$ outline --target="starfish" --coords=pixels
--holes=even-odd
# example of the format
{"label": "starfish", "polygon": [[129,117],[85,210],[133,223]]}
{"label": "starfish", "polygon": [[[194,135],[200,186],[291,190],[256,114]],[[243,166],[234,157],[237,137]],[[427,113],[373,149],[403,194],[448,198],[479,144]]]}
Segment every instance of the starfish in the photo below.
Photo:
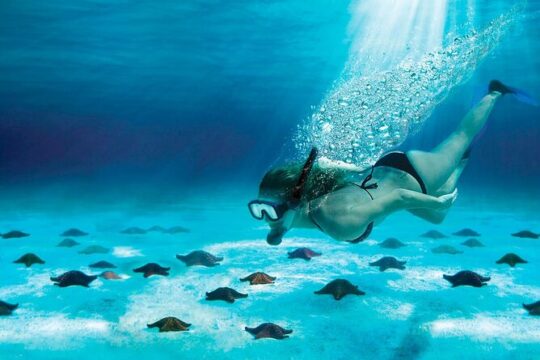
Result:
{"label": "starfish", "polygon": [[159,327],[159,332],[180,331],[188,331],[191,324],[185,322],[175,317],[166,317],[162,319],[155,322],[151,324],[147,324],[147,327],[150,328]]}
{"label": "starfish", "polygon": [[519,263],[527,263],[527,261],[523,259],[519,256],[513,253],[508,253],[505,255],[495,263],[500,264],[506,263],[512,267]]}
{"label": "starfish", "polygon": [[10,304],[6,302],[2,301],[0,301],[0,316],[10,315],[18,306],[18,304]]}
{"label": "starfish", "polygon": [[30,267],[34,264],[45,264],[45,261],[44,261],[36,255],[32,253],[27,253],[19,258],[19,259],[14,261],[14,263],[21,263],[26,265],[26,267]]}
{"label": "starfish", "polygon": [[218,263],[223,260],[223,257],[218,257],[211,254],[207,252],[201,250],[197,250],[192,252],[187,255],[176,255],[177,259],[183,262],[188,266],[200,265],[203,266],[212,267],[220,264]]}
{"label": "starfish", "polygon": [[461,230],[454,233],[452,234],[456,236],[473,237],[477,237],[481,235],[477,232],[473,230],[468,228],[465,228]]}
{"label": "starfish", "polygon": [[472,247],[484,247],[484,245],[479,241],[476,239],[472,238],[467,240],[462,243],[461,244],[465,246]]}
{"label": "starfish", "polygon": [[433,239],[437,239],[446,238],[447,236],[436,230],[431,230],[419,236]]}
{"label": "starfish", "polygon": [[69,239],[65,239],[56,245],[59,247],[71,247],[81,244],[76,241],[68,238]]}
{"label": "starfish", "polygon": [[240,293],[233,289],[226,287],[221,287],[211,292],[206,292],[206,300],[223,300],[230,303],[234,303],[236,299],[249,297],[247,296],[249,295]]}
{"label": "starfish", "polygon": [[476,273],[471,271],[465,270],[466,271],[461,271],[453,275],[443,275],[443,278],[450,282],[452,285],[452,287],[462,286],[466,285],[476,287],[481,287],[487,285],[485,282],[489,281],[491,277],[484,277]]}
{"label": "starfish", "polygon": [[2,238],[7,239],[16,238],[20,238],[30,236],[30,235],[21,231],[15,230],[2,234]]}
{"label": "starfish", "polygon": [[60,287],[65,287],[77,285],[87,287],[93,281],[98,277],[94,275],[87,275],[80,271],[69,271],[57,277],[51,277],[50,280],[56,283],[54,284]]}
{"label": "starfish", "polygon": [[155,263],[149,263],[133,270],[134,272],[143,273],[145,278],[147,278],[153,275],[157,275],[168,276],[169,274],[170,267],[161,267],[159,264]]}
{"label": "starfish", "polygon": [[530,315],[534,315],[536,316],[540,315],[540,301],[537,301],[537,302],[529,304],[523,304],[523,307],[528,311]]}
{"label": "starfish", "polygon": [[359,287],[354,285],[347,280],[343,279],[337,279],[332,281],[326,285],[320,290],[316,291],[315,294],[329,294],[333,296],[335,300],[341,300],[345,296],[349,294],[360,295],[365,295],[365,293],[357,288]]}
{"label": "starfish", "polygon": [[252,285],[265,284],[269,284],[273,283],[276,278],[262,272],[256,272],[244,278],[240,279],[242,282],[249,281],[251,286]]}
{"label": "starfish", "polygon": [[458,250],[452,246],[446,245],[442,245],[432,249],[432,252],[438,254],[442,254],[442,253],[455,255],[456,254],[460,254],[464,252],[459,250]]}
{"label": "starfish", "polygon": [[379,244],[380,247],[385,248],[389,248],[394,249],[406,246],[408,246],[395,238],[388,238]]}
{"label": "starfish", "polygon": [[375,266],[379,267],[380,271],[382,272],[388,269],[389,269],[393,268],[402,270],[406,268],[405,267],[406,261],[400,261],[393,257],[384,257],[374,262],[368,264],[371,266]]}
{"label": "starfish", "polygon": [[295,258],[299,258],[303,259],[307,261],[311,260],[311,258],[319,256],[321,256],[321,253],[318,253],[308,248],[302,247],[288,253],[288,257],[291,259]]}
{"label": "starfish", "polygon": [[292,333],[294,331],[285,329],[275,324],[271,323],[264,323],[254,328],[245,327],[246,331],[255,336],[255,339],[267,338],[280,339],[284,339],[288,337],[287,335]]}
{"label": "starfish", "polygon": [[61,236],[68,237],[74,237],[85,236],[89,234],[85,232],[75,228],[71,228],[62,233]]}

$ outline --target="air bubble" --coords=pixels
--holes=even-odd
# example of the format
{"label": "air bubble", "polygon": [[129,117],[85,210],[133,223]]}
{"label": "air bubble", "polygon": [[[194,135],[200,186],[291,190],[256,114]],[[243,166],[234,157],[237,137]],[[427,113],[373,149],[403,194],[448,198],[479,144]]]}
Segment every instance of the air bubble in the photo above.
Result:
{"label": "air bubble", "polygon": [[326,122],[326,123],[323,124],[322,128],[323,132],[330,132],[332,130],[332,126],[331,124]]}
{"label": "air bubble", "polygon": [[[515,12],[495,20],[485,30],[465,36],[459,36],[447,47],[426,55],[416,63],[408,59],[394,70],[365,75],[351,72],[345,73],[342,81],[338,83],[319,106],[315,114],[306,119],[306,123],[298,126],[295,138],[295,145],[299,153],[306,154],[312,145],[318,145],[320,153],[334,160],[350,161],[362,167],[371,165],[381,154],[405,140],[409,134],[420,129],[422,124],[431,114],[435,106],[446,97],[452,88],[471,76],[477,65],[492,52],[519,13]],[[355,69],[354,63],[361,63],[355,58],[351,58],[351,69]]]}

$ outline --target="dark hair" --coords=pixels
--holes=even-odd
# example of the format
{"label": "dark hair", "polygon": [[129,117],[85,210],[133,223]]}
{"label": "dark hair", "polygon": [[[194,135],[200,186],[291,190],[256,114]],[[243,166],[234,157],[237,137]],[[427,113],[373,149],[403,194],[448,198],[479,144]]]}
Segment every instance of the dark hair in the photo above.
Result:
{"label": "dark hair", "polygon": [[[264,176],[259,187],[259,197],[268,197],[277,199],[281,201],[286,201],[292,197],[292,191],[298,180],[302,169],[302,163],[294,163],[270,169]],[[312,168],[303,191],[302,200],[310,201],[314,199],[334,191],[343,186],[347,183],[347,171],[342,169],[328,168],[322,168],[316,164]]]}

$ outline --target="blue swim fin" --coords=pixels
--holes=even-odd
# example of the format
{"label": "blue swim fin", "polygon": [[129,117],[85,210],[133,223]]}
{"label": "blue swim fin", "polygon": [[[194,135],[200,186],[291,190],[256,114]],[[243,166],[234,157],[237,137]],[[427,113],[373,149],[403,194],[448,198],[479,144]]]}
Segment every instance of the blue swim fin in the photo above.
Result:
{"label": "blue swim fin", "polygon": [[530,105],[535,106],[539,106],[539,102],[530,95],[520,89],[508,86],[497,80],[493,80],[489,83],[488,92],[496,91],[502,93],[503,95],[508,94],[513,95],[517,100]]}
{"label": "blue swim fin", "polygon": [[518,101],[534,106],[539,106],[539,104],[538,100],[537,100],[527,93],[519,89],[512,87],[507,87],[511,90],[510,94],[514,96]]}

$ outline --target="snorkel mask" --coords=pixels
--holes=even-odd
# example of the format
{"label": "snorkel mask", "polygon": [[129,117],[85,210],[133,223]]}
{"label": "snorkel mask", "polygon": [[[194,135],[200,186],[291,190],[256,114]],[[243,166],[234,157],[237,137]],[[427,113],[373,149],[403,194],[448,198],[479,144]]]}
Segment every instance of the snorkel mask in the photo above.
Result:
{"label": "snorkel mask", "polygon": [[273,228],[268,235],[267,242],[272,245],[278,245],[281,241],[282,236],[290,227],[294,218],[295,213],[289,210],[294,210],[299,206],[304,190],[304,188],[318,153],[317,149],[313,147],[302,169],[302,171],[296,184],[293,189],[290,199],[285,202],[276,202],[265,200],[253,200],[248,203],[248,207],[251,214],[256,220],[262,220],[266,216],[267,220],[271,222],[276,222],[283,220],[282,226]]}

